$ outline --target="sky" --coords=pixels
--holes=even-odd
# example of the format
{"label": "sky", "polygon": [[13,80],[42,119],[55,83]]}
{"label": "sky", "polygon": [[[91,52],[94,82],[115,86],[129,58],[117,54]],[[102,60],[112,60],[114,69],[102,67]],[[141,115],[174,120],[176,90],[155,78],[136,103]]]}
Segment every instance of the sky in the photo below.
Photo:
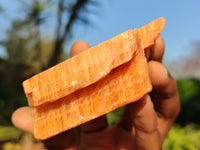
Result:
{"label": "sky", "polygon": [[[175,60],[181,60],[185,56],[189,55],[191,51],[191,43],[194,41],[200,41],[200,0],[136,0],[98,0],[98,5],[94,6],[89,6],[89,10],[92,13],[88,13],[87,17],[91,24],[92,25],[86,26],[76,25],[74,32],[74,37],[69,41],[67,49],[68,49],[74,41],[81,40],[87,41],[91,46],[93,46],[129,29],[138,28],[162,16],[166,18],[166,25],[161,35],[164,38],[166,47],[164,58],[167,62],[171,62]],[[6,7],[7,11],[14,12],[17,8],[17,3],[15,4],[14,0],[11,6],[10,1],[0,1],[1,4]],[[5,28],[4,25],[1,30]]]}
{"label": "sky", "polygon": [[166,47],[165,57],[166,61],[171,61],[179,59],[189,53],[190,49],[188,49],[190,45],[193,41],[200,41],[200,0],[150,0],[141,0],[137,1],[131,0],[102,0],[99,14],[91,14],[90,17],[91,22],[98,25],[93,29],[89,29],[84,32],[82,36],[76,37],[78,38],[74,40],[85,40],[89,42],[92,46],[97,44],[102,41],[104,41],[120,33],[130,29],[138,28],[152,21],[153,20],[162,16],[166,18],[166,25],[161,35],[164,38]]}

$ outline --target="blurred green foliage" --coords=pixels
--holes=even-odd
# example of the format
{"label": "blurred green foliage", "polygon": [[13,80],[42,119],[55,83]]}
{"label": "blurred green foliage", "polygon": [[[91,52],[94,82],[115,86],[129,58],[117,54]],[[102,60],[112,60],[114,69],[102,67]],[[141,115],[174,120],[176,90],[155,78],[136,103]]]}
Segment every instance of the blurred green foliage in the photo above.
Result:
{"label": "blurred green foliage", "polygon": [[176,121],[178,123],[182,125],[186,125],[189,123],[193,123],[200,124],[199,113],[200,115],[200,79],[198,78],[192,78],[190,79],[181,79],[177,80],[179,93],[180,98],[181,102],[181,112],[179,116]]}
{"label": "blurred green foliage", "polygon": [[3,145],[3,150],[22,150],[22,148],[20,144],[18,143],[16,143],[8,142]]}
{"label": "blurred green foliage", "polygon": [[124,106],[121,107],[115,110],[108,113],[107,116],[109,126],[111,126],[119,122],[123,114],[124,108]]}
{"label": "blurred green foliage", "polygon": [[166,140],[164,142],[163,146],[163,150],[200,150],[200,126],[198,125],[191,124],[184,127],[182,127],[178,125],[174,125],[168,134],[168,136]]}
{"label": "blurred green foliage", "polygon": [[0,126],[0,141],[4,141],[16,139],[22,135],[24,133],[22,131],[12,126]]}

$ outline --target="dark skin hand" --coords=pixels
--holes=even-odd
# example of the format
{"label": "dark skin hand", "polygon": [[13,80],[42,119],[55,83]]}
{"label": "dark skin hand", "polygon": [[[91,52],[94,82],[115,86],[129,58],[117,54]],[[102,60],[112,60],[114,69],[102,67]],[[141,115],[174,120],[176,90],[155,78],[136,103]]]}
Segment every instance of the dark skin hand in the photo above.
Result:
{"label": "dark skin hand", "polygon": [[[124,113],[122,118],[120,122],[112,127],[108,127],[107,120],[105,115],[98,118],[82,125],[81,124],[80,142],[77,133],[75,129],[71,129],[53,137],[43,141],[48,149],[71,150],[83,149],[92,150],[153,150],[158,150],[162,149],[162,144],[175,119],[180,111],[180,106],[178,92],[176,82],[167,71],[162,64],[162,59],[164,52],[164,41],[160,36],[156,41],[154,46],[150,48],[146,51],[146,56],[148,59],[149,74],[153,87],[153,91],[145,96],[139,100],[130,104],[126,105]],[[29,107],[22,107],[17,110],[13,113],[12,120],[13,124],[17,127],[28,132],[33,133],[33,128],[30,111]],[[74,43],[71,49],[71,55],[73,56],[80,52],[85,50],[89,48],[88,43],[81,41]]]}

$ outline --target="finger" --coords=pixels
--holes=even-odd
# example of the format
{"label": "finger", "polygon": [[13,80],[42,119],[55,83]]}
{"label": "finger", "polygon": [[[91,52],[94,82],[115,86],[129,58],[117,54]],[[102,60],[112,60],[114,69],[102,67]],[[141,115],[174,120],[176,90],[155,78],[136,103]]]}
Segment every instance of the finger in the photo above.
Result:
{"label": "finger", "polygon": [[[147,59],[147,60],[152,61],[150,60],[160,61],[161,63],[164,52],[164,48],[165,46],[164,41],[162,37],[159,37],[155,42],[155,43],[151,48],[145,49],[145,55]],[[128,110],[126,108],[125,111],[121,121],[120,121],[119,125],[123,128],[127,130],[132,130],[130,124],[130,115]],[[156,81],[157,77],[157,74],[154,74],[154,76],[152,76],[155,80],[153,81],[157,82],[155,81],[159,82],[161,81],[157,80]],[[161,76],[165,75],[166,78],[167,74],[167,71],[166,74],[164,74]],[[158,68],[155,69],[160,73]]]}
{"label": "finger", "polygon": [[32,134],[33,134],[33,128],[32,119],[31,112],[29,107],[23,107],[18,109],[13,113],[13,114],[11,119],[13,124],[17,127],[23,130]]}
{"label": "finger", "polygon": [[165,48],[165,44],[163,38],[162,37],[158,37],[160,38],[156,38],[158,39],[156,40],[154,45],[150,48],[149,60],[153,60],[161,62],[162,60]]}
{"label": "finger", "polygon": [[101,131],[107,128],[108,126],[107,120],[105,115],[104,115],[102,116],[101,116],[84,124],[82,125],[81,126],[81,131],[84,133],[91,133]]}
{"label": "finger", "polygon": [[52,137],[48,139],[42,141],[45,145],[45,147],[49,150],[77,150],[79,149],[79,144],[78,140],[77,136],[78,137],[77,133],[75,129],[72,129],[68,130]]}
{"label": "finger", "polygon": [[146,95],[141,99],[128,105],[128,108],[131,116],[132,124],[135,129],[135,134],[134,132],[136,143],[136,149],[141,150],[139,149],[146,150],[150,150],[154,149],[154,150],[158,149],[160,150],[161,149],[162,141],[158,128],[157,119],[156,113],[155,113],[153,104],[151,100],[149,95]]}
{"label": "finger", "polygon": [[119,126],[125,130],[130,132],[134,132],[133,129],[132,120],[131,119],[131,115],[128,108],[128,105],[127,105],[124,110],[123,116],[122,117],[119,123],[118,124]]}
{"label": "finger", "polygon": [[[46,148],[51,149],[57,149],[61,150],[66,148],[77,149],[78,147],[78,141],[77,134],[74,128],[70,130],[66,131],[58,135],[52,137],[46,140],[42,141],[45,144]],[[13,114],[11,119],[13,124],[17,127],[23,130],[32,134],[33,134],[33,128],[31,112],[29,107],[24,107],[17,109]]]}
{"label": "finger", "polygon": [[78,41],[74,43],[73,44],[71,48],[71,55],[72,57],[83,51],[88,49],[89,47],[90,49],[90,45],[86,42],[82,41]]}
{"label": "finger", "polygon": [[149,60],[150,54],[150,48],[148,48],[144,50],[145,56],[147,60]]}
{"label": "finger", "polygon": [[153,87],[154,87],[153,92],[153,102],[154,100],[156,110],[160,112],[162,115],[162,116],[167,118],[176,117],[180,109],[179,99],[178,94],[177,86],[176,82],[167,71],[164,66],[160,63],[153,61],[152,61],[148,63],[149,67],[149,73]]}
{"label": "finger", "polygon": [[149,73],[153,87],[154,87],[152,93],[152,100],[154,104],[155,109],[157,112],[159,119],[160,117],[159,121],[161,134],[164,138],[168,132],[169,129],[173,123],[175,118],[176,118],[180,111],[180,105],[177,87],[176,82],[167,71],[163,65],[161,63],[153,61],[151,61],[148,63],[149,67]]}

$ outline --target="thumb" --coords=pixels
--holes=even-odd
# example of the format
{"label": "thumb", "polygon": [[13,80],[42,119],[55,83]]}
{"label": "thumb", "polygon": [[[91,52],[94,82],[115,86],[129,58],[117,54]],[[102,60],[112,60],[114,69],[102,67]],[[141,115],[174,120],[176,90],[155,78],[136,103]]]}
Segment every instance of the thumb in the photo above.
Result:
{"label": "thumb", "polygon": [[11,120],[14,125],[19,128],[23,130],[32,134],[33,134],[33,125],[32,120],[31,111],[29,107],[22,107],[18,109],[13,113]]}

